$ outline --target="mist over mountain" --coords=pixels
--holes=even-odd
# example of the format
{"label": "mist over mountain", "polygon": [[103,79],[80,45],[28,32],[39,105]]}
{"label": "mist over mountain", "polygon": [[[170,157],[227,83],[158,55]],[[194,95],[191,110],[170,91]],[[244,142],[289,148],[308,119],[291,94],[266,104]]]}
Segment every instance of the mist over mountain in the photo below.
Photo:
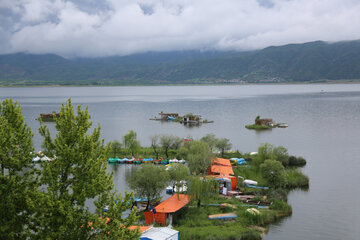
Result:
{"label": "mist over mountain", "polygon": [[360,79],[360,41],[351,41],[331,43],[317,41],[301,44],[291,44],[275,47],[268,47],[261,50],[244,52],[228,51],[186,51],[150,52],[125,56],[117,56],[97,58],[85,58],[67,59],[54,54],[43,54],[39,55],[22,53],[0,55],[0,85],[114,85],[191,84],[260,82],[304,82],[324,80],[339,80]]}

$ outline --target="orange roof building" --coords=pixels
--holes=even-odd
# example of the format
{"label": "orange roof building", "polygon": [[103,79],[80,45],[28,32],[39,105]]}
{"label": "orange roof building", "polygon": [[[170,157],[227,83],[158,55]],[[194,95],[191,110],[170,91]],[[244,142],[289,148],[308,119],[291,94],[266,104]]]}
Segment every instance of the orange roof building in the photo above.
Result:
{"label": "orange roof building", "polygon": [[157,213],[173,213],[179,210],[185,206],[190,202],[190,196],[185,194],[175,194],[161,203],[155,207]]}
{"label": "orange roof building", "polygon": [[231,166],[231,164],[229,159],[219,158],[215,158],[213,161],[213,165],[229,166]]}
{"label": "orange roof building", "polygon": [[212,164],[209,169],[209,175],[219,175],[222,177],[226,177],[232,175],[233,177],[234,173],[229,159],[219,158],[215,158],[212,162]]}
{"label": "orange roof building", "polygon": [[220,175],[222,177],[231,176],[229,175],[234,175],[234,174],[233,170],[231,166],[214,165],[212,165],[211,168],[211,174],[214,175]]}

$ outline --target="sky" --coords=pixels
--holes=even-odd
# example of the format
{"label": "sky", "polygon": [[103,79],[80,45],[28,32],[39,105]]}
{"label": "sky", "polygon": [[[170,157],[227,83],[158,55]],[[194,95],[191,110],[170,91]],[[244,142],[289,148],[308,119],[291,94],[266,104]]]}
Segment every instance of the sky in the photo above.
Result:
{"label": "sky", "polygon": [[240,51],[260,49],[269,46],[278,46],[290,43],[301,43],[319,40],[331,42],[360,39],[360,0],[0,0],[0,54],[22,52],[39,54],[52,53],[67,57],[100,57],[116,55],[125,55],[150,51],[215,50],[233,50]]}

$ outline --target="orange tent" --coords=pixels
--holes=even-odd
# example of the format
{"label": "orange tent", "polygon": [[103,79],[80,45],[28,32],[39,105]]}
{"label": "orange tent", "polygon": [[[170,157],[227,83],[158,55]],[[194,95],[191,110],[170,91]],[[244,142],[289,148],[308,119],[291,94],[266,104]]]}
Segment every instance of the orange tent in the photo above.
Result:
{"label": "orange tent", "polygon": [[229,166],[231,166],[231,164],[229,159],[219,158],[215,158],[213,161],[213,165]]}
{"label": "orange tent", "polygon": [[172,213],[178,211],[190,202],[190,196],[185,194],[175,194],[161,203],[155,207],[156,211],[156,213]]}
{"label": "orange tent", "polygon": [[222,177],[233,175],[234,175],[234,174],[233,170],[231,166],[214,165],[212,165],[211,168],[211,173],[219,174]]}

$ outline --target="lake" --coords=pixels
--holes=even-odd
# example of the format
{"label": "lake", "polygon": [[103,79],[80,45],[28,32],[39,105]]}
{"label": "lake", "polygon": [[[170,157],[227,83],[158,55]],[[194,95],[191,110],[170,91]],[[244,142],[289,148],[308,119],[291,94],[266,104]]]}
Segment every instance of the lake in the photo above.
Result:
{"label": "lake", "polygon": [[[213,132],[217,137],[225,137],[231,140],[233,148],[245,152],[257,151],[259,144],[268,142],[276,146],[283,145],[288,149],[290,154],[303,156],[307,161],[307,166],[302,171],[310,177],[310,187],[308,191],[296,190],[289,193],[289,202],[293,208],[292,216],[270,226],[269,233],[265,236],[265,240],[306,239],[334,240],[343,239],[360,239],[360,208],[357,204],[360,197],[358,186],[360,178],[360,126],[360,84],[335,84],[333,85],[247,85],[225,86],[164,86],[142,87],[56,87],[0,88],[0,99],[12,98],[18,101],[22,106],[25,119],[35,133],[34,143],[37,150],[41,149],[41,138],[37,132],[39,125],[36,119],[40,113],[49,113],[59,110],[60,106],[70,96],[74,104],[88,105],[93,123],[102,125],[102,135],[106,141],[119,140],[130,130],[136,131],[143,146],[150,146],[150,136],[157,134],[171,134],[183,137],[191,136],[196,139]],[[212,123],[189,127],[178,123],[154,121],[148,120],[162,111],[185,114],[190,112],[201,115],[206,119],[215,121]],[[273,118],[275,122],[286,122],[290,127],[283,129],[278,128],[260,132],[246,129],[244,125],[252,123],[257,115],[266,118]],[[110,166],[115,173],[114,179],[117,190],[123,191],[127,189],[124,183],[126,169],[132,166]]]}

